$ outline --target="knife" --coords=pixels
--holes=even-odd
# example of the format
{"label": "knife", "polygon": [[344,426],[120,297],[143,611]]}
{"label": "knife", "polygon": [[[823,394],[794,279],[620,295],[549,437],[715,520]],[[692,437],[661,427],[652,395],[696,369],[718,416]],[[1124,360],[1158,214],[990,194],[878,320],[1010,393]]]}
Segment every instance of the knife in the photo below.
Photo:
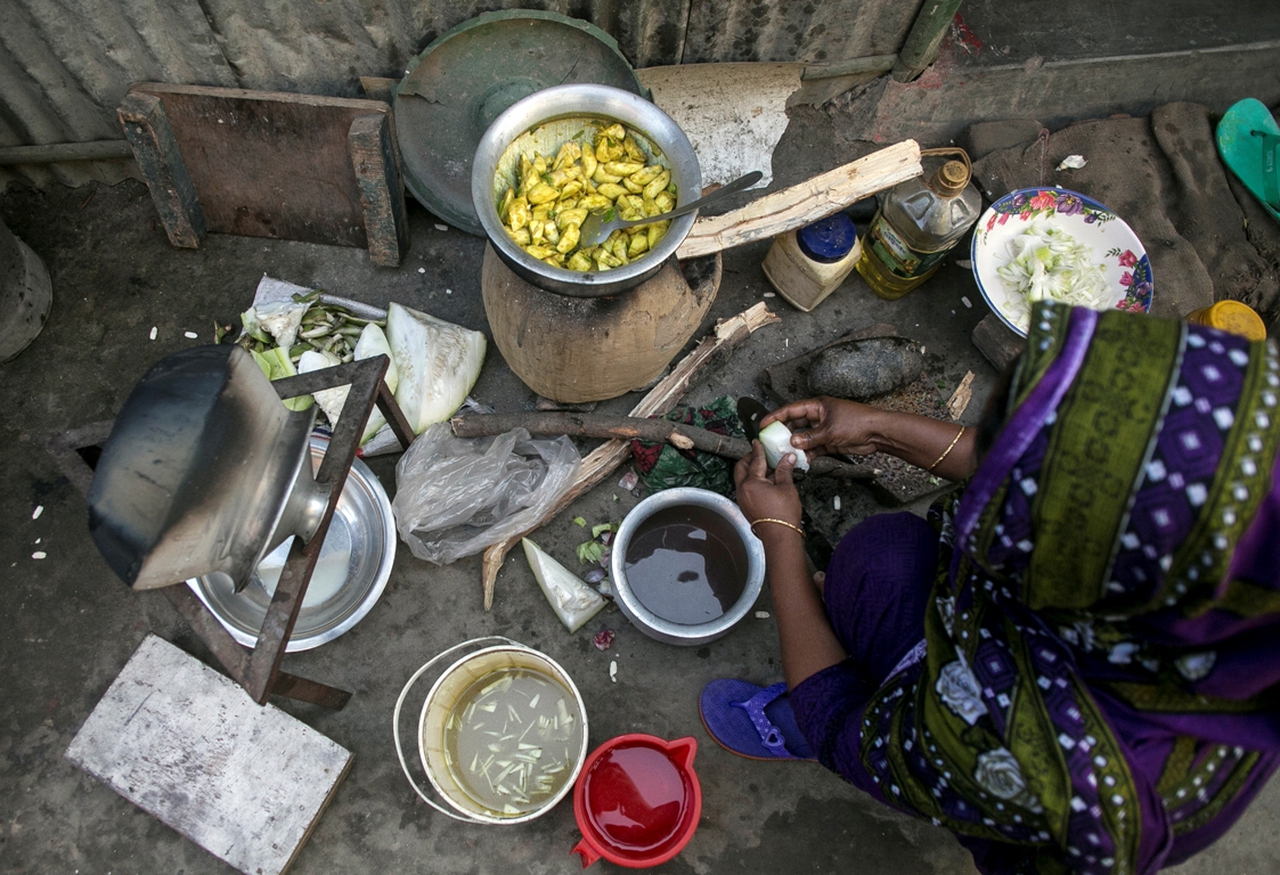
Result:
{"label": "knife", "polygon": [[748,396],[738,398],[737,405],[737,412],[748,441],[753,441],[758,438],[760,430],[760,422],[770,411],[760,401]]}

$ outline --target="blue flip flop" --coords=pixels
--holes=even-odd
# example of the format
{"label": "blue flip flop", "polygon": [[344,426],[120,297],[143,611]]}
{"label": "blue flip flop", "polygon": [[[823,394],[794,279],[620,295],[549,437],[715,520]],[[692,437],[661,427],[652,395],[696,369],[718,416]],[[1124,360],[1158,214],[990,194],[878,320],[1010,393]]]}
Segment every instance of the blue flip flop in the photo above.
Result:
{"label": "blue flip flop", "polygon": [[699,706],[703,724],[711,738],[728,751],[747,758],[759,760],[815,760],[812,752],[798,725],[786,694],[786,683],[780,682],[766,688],[737,679],[716,679],[707,684],[700,695]]}

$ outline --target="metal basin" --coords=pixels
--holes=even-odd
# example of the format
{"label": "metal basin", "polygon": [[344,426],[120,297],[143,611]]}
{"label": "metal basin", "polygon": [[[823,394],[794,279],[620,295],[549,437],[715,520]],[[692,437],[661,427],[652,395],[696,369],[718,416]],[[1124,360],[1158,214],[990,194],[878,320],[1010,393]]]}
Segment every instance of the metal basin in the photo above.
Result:
{"label": "metal basin", "polygon": [[[677,645],[700,645],[722,637],[750,612],[762,589],[765,566],[764,549],[735,503],[714,492],[689,486],[663,490],[643,500],[625,517],[613,541],[611,567],[615,601],[622,613],[641,631],[658,640]],[[687,558],[694,541],[704,541],[706,549],[695,550],[705,556],[705,567],[694,567]],[[721,592],[719,607],[708,601],[710,596],[699,575],[708,580],[716,579]],[[707,620],[690,619],[702,603],[711,605]]]}
{"label": "metal basin", "polygon": [[701,171],[694,149],[681,127],[651,102],[621,89],[591,84],[574,84],[545,89],[520,100],[498,116],[480,140],[472,166],[472,198],[480,223],[498,255],[518,276],[543,289],[574,297],[598,297],[616,294],[635,287],[657,273],[673,255],[693,226],[697,213],[676,218],[657,247],[632,263],[606,271],[579,272],[552,266],[525,253],[507,234],[498,215],[498,202],[503,191],[515,182],[521,154],[540,153],[552,158],[563,143],[593,127],[605,127],[617,120],[632,131],[642,149],[670,169],[677,188],[677,205],[702,193]]}

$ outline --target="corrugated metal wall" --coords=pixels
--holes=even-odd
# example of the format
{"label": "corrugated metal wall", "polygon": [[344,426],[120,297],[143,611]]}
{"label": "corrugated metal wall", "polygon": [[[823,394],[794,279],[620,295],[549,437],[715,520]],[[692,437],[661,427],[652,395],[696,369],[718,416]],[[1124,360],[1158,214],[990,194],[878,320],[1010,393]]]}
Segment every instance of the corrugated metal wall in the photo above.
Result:
{"label": "corrugated metal wall", "polygon": [[[633,67],[735,61],[794,61],[822,64],[897,52],[923,0],[565,0],[561,2],[469,2],[454,0],[160,0],[0,0],[0,147],[122,139],[114,110],[133,81],[153,81],[358,97],[360,76],[400,77],[407,63],[435,38],[481,12],[517,8],[539,9],[587,20],[615,38]],[[15,179],[40,186],[56,181],[77,185],[91,178],[113,183],[130,172],[131,161],[114,164],[25,165],[0,169],[0,185]]]}

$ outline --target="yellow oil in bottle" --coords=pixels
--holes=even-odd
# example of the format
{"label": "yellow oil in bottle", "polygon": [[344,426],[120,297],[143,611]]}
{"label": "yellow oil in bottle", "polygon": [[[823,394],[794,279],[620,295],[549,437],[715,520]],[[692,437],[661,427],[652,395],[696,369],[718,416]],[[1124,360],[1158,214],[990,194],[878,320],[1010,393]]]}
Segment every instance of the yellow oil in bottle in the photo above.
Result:
{"label": "yellow oil in bottle", "polygon": [[[947,161],[928,179],[919,177],[900,184],[888,193],[868,228],[856,269],[877,296],[887,300],[897,299],[927,280],[940,266],[945,256],[977,220],[981,210],[981,196],[970,182],[971,172],[966,155],[964,161]],[[960,151],[947,149],[936,152]]]}

